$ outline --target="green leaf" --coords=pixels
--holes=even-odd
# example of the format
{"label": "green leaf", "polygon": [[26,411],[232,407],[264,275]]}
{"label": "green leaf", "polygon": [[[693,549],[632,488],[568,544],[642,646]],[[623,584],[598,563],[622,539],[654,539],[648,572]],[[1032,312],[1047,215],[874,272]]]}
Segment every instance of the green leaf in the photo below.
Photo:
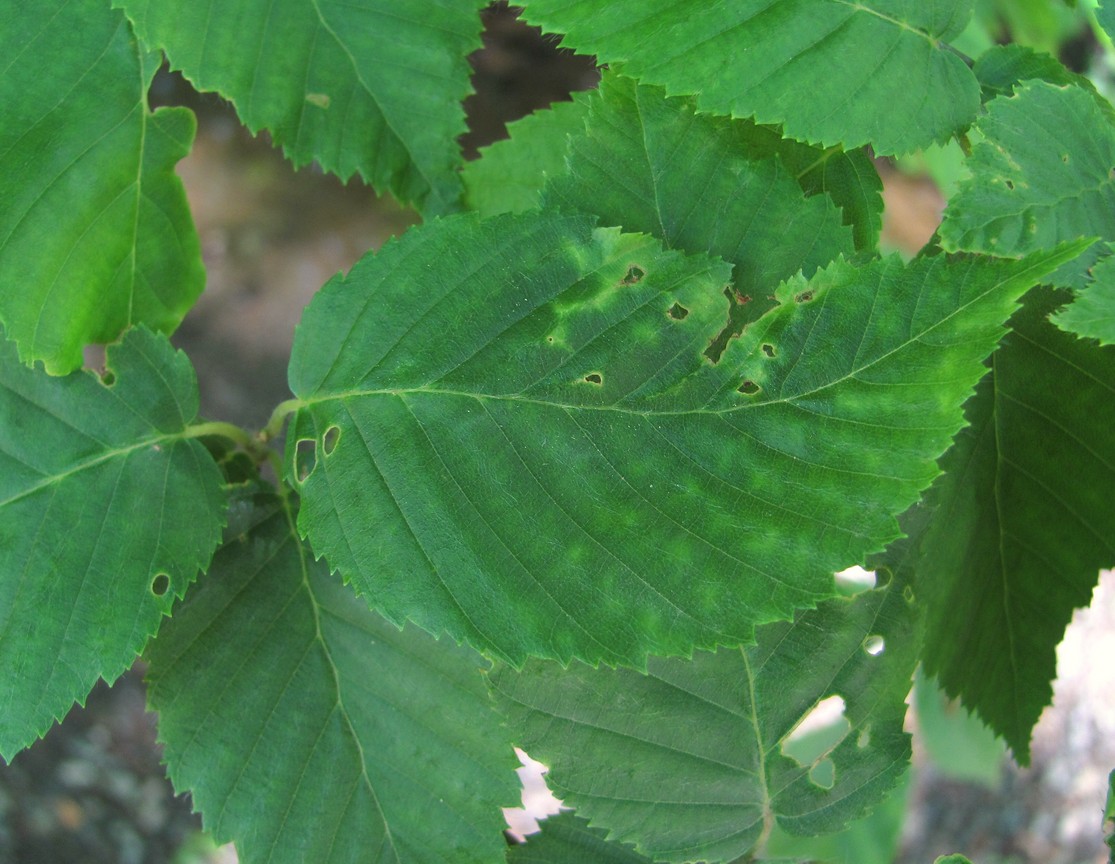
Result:
{"label": "green leaf", "polygon": [[512,846],[507,853],[508,864],[653,864],[650,860],[626,846],[606,840],[606,832],[590,827],[586,820],[571,812],[562,812],[540,822],[541,833],[529,836],[524,844]]}
{"label": "green leaf", "polygon": [[102,0],[48,0],[34,4],[5,4],[0,13],[0,52],[6,67],[0,78],[0,102],[5,108],[0,129],[0,305],[0,318],[24,361],[42,360],[49,372],[63,374],[81,366],[83,345],[113,341],[127,326],[140,322],[168,332],[174,329],[202,290],[204,279],[198,240],[174,165],[189,152],[196,126],[192,113],[183,107],[148,112],[145,95],[159,59],[140,50],[122,14],[110,11]]}
{"label": "green leaf", "polygon": [[959,854],[949,854],[951,855],[940,856],[935,860],[934,864],[973,864],[970,860],[964,856]]}
{"label": "green leaf", "polygon": [[1101,0],[1095,10],[1096,20],[1109,37],[1112,38],[1115,33],[1115,0]]}
{"label": "green leaf", "polygon": [[1103,347],[1115,344],[1115,257],[1109,256],[1101,261],[1092,269],[1093,281],[1079,293],[1072,303],[1052,315],[1053,322],[1064,331],[1083,337],[1098,340]]}
{"label": "green leaf", "polygon": [[[734,860],[762,846],[775,820],[790,833],[806,835],[837,831],[878,803],[906,771],[910,754],[909,738],[902,729],[917,649],[915,613],[897,583],[850,598],[833,599],[789,622],[769,624],[757,630],[755,647],[696,654],[692,660],[651,658],[646,674],[533,661],[518,672],[502,667],[491,674],[492,689],[522,747],[549,766],[548,781],[555,794],[618,842],[630,843],[651,859],[673,862]],[[843,698],[843,718],[834,727],[835,734],[805,760],[794,759],[791,735],[824,697]]]}
{"label": "green leaf", "polygon": [[466,215],[423,225],[326,285],[309,305],[296,334],[289,381],[301,404],[287,434],[287,470],[303,496],[299,527],[362,596],[395,622],[409,619],[518,664],[531,655],[640,664],[647,653],[686,654],[694,648],[750,641],[754,624],[781,618],[834,592],[832,575],[898,536],[896,520],[938,473],[935,462],[962,423],[961,409],[1021,292],[1084,244],[1019,262],[885,259],[858,269],[840,260],[808,281],[798,276],[780,288],[779,307],[729,343],[717,364],[706,353],[727,324],[726,266],[662,250],[652,239],[593,227],[588,217],[524,214],[482,221]]}
{"label": "green leaf", "polygon": [[524,18],[547,31],[566,34],[562,46],[597,56],[602,64],[623,64],[623,73],[646,83],[663,86],[670,95],[696,95],[698,109],[706,113],[753,118],[761,124],[782,124],[788,137],[824,145],[843,144],[847,149],[870,143],[878,154],[896,154],[946,139],[971,124],[979,107],[979,87],[969,68],[941,42],[959,34],[971,14],[972,0],[878,0],[856,3],[834,0],[739,0],[699,6],[663,0],[527,0]]}
{"label": "green leaf", "polygon": [[255,507],[242,503],[211,568],[147,649],[150,705],[159,712],[159,735],[176,789],[189,790],[210,832],[224,841],[235,839],[242,862],[342,864],[359,860],[400,862],[496,862],[504,857],[502,806],[514,801],[517,793],[511,746],[487,698],[478,655],[410,628],[400,631],[373,613],[304,552],[289,516],[267,495],[258,495]]}
{"label": "green leaf", "polygon": [[1010,745],[1018,762],[1028,762],[1030,731],[1052,696],[1050,681],[1055,677],[1055,652],[1074,609],[1088,604],[1100,568],[1115,565],[1115,515],[1107,494],[1115,484],[1115,350],[1084,343],[1050,325],[1046,318],[1066,294],[1036,290],[1011,322],[1013,329],[992,359],[991,370],[965,410],[969,423],[942,462],[945,472],[926,498],[927,526],[913,533],[918,539],[916,566],[918,592],[928,605],[924,664],[949,694],[975,710]]}
{"label": "green leaf", "polygon": [[842,213],[826,194],[806,198],[796,180],[776,153],[759,161],[749,159],[745,141],[754,125],[697,114],[692,99],[666,99],[661,88],[639,87],[629,79],[604,76],[599,97],[588,104],[587,135],[574,138],[570,144],[569,173],[550,181],[543,199],[547,206],[596,214],[601,223],[656,236],[670,248],[715,254],[734,265],[733,333],[772,307],[774,290],[782,280],[802,271],[807,277],[842,253],[855,251],[851,229],[842,224]]}
{"label": "green leaf", "polygon": [[1115,770],[1109,774],[1109,786],[1103,816],[1103,824],[1102,829],[1105,835],[1105,842],[1111,851],[1109,860],[1115,861]]}
{"label": "green leaf", "polygon": [[991,789],[997,789],[1000,783],[1005,756],[1005,745],[987,726],[957,703],[948,699],[933,680],[928,677],[919,669],[915,683],[913,704],[915,712],[919,739],[935,770],[942,776],[969,782],[981,783]]}
{"label": "green leaf", "polygon": [[82,371],[57,379],[22,365],[11,342],[0,341],[0,755],[7,759],[38,737],[77,700],[82,701],[99,676],[111,682],[130,666],[171,606],[207,564],[219,540],[225,505],[220,472],[190,426],[197,411],[196,381],[188,361],[162,338],[141,329],[128,331],[123,342],[108,349],[106,380]]}
{"label": "green leaf", "polygon": [[944,249],[984,252],[1002,256],[1017,256],[1085,235],[1115,240],[1115,182],[1111,177],[1115,163],[1115,131],[1091,94],[1078,87],[1060,87],[1033,80],[1016,89],[1014,96],[995,98],[988,106],[988,113],[976,126],[985,139],[975,147],[970,161],[972,173],[949,204],[939,232]]}
{"label": "green leaf", "polygon": [[466,205],[486,217],[508,212],[522,212],[539,207],[542,190],[547,178],[566,172],[565,159],[569,135],[583,132],[589,94],[576,94],[573,102],[559,102],[507,125],[510,139],[499,141],[481,150],[481,158],[467,163],[462,172]]}
{"label": "green leaf", "polygon": [[437,213],[456,206],[461,190],[457,169],[462,159],[455,139],[466,130],[461,100],[470,92],[467,54],[481,47],[479,10],[484,0],[419,0],[402,5],[392,0],[369,0],[358,5],[335,0],[228,0],[218,3],[183,3],[178,0],[113,0],[125,10],[145,44],[165,51],[170,63],[201,90],[217,92],[231,101],[252,133],[265,128],[297,167],[315,161],[344,180],[356,173],[379,190],[389,191],[401,200]]}
{"label": "green leaf", "polygon": [[1075,86],[1088,91],[1109,122],[1115,122],[1115,108],[1096,89],[1094,84],[1085,76],[1072,72],[1052,56],[1020,45],[995,45],[978,57],[972,69],[980,83],[984,102],[999,96],[1010,96],[1018,85],[1026,81],[1037,79],[1056,86]]}

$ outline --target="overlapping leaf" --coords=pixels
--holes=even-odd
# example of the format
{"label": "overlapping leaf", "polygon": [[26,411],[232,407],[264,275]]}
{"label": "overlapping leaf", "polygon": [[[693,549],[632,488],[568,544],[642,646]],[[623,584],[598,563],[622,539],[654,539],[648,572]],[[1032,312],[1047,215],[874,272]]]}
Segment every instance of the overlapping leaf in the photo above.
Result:
{"label": "overlapping leaf", "polygon": [[1012,319],[1013,330],[992,358],[992,368],[965,411],[970,422],[942,463],[946,471],[927,496],[927,525],[909,529],[919,540],[914,557],[919,591],[929,606],[925,664],[950,695],[959,697],[1009,743],[1017,760],[1027,762],[1031,729],[1052,696],[1050,684],[1055,675],[1055,649],[1075,608],[1087,605],[1100,568],[1115,565],[1115,519],[1109,498],[1115,474],[1115,349],[1098,347],[1061,332],[1044,319],[1066,296],[1043,290],[1030,295],[1023,310]]}
{"label": "overlapping leaf", "polygon": [[1109,346],[1115,344],[1115,257],[1109,256],[1092,267],[1092,281],[1080,291],[1073,301],[1053,315],[1052,319],[1056,325],[1067,332],[1087,338],[1098,340],[1100,345]]}
{"label": "overlapping leaf", "polygon": [[782,280],[802,270],[807,277],[839,255],[854,251],[852,231],[842,224],[842,214],[825,194],[807,198],[776,153],[760,161],[749,159],[744,138],[754,127],[696,114],[690,100],[666,100],[660,88],[637,87],[631,80],[607,76],[602,83],[602,98],[589,102],[588,135],[570,141],[569,175],[557,177],[547,185],[544,204],[598,215],[602,224],[650,234],[674,249],[715,254],[733,265],[733,332],[772,307],[774,290]]}
{"label": "overlapping leaf", "polygon": [[726,266],[664,250],[650,238],[597,228],[586,217],[525,214],[482,221],[466,216],[423,225],[324,287],[307,309],[296,336],[289,381],[301,403],[287,438],[288,469],[303,493],[300,529],[369,602],[396,622],[410,619],[517,663],[532,655],[640,664],[647,653],[686,654],[695,646],[746,642],[757,623],[782,617],[833,592],[832,574],[897,536],[895,519],[937,475],[936,460],[961,424],[961,408],[1020,293],[1077,248],[1017,262],[926,260],[907,266],[893,258],[858,269],[840,261],[808,281],[796,277],[778,291],[780,306],[727,345],[717,363],[707,353],[727,325]]}
{"label": "overlapping leaf", "polygon": [[513,846],[507,853],[508,864],[651,864],[650,860],[628,847],[606,840],[606,832],[590,827],[586,821],[574,813],[565,812],[548,818],[540,823],[541,833],[528,837],[525,844]]}
{"label": "overlapping leaf", "polygon": [[970,162],[972,173],[950,202],[940,229],[941,244],[948,250],[966,250],[1005,256],[1020,255],[1085,235],[1115,241],[1115,130],[1091,93],[1074,86],[1059,87],[1040,81],[1031,81],[1015,89],[1013,96],[994,98],[977,127],[985,139],[975,147]]}
{"label": "overlapping leaf", "polygon": [[979,107],[979,87],[969,68],[942,43],[960,33],[971,14],[972,0],[876,0],[854,3],[843,0],[738,0],[697,6],[665,0],[527,0],[524,17],[545,30],[565,34],[562,44],[609,64],[622,63],[624,74],[665,88],[672,95],[695,95],[701,112],[755,118],[760,123],[782,124],[789,137],[825,145],[841,144],[849,148],[870,143],[880,155],[900,153],[943,140],[969,126]]}
{"label": "overlapping leaf", "polygon": [[[608,830],[610,839],[632,844],[651,859],[674,862],[736,860],[761,846],[775,821],[794,834],[821,834],[838,830],[881,800],[906,769],[911,748],[902,728],[917,649],[915,614],[898,583],[848,599],[833,599],[787,623],[768,624],[756,631],[757,646],[696,655],[690,660],[652,658],[646,675],[630,670],[594,670],[577,663],[565,671],[553,662],[532,661],[519,672],[504,668],[492,674],[492,688],[520,745],[551,768],[547,779],[556,794],[593,824]],[[841,734],[805,765],[787,755],[784,747],[792,732],[823,698],[842,697],[845,725]]]}
{"label": "overlapping leaf", "polygon": [[1096,89],[1094,84],[1085,76],[1072,72],[1052,56],[1020,45],[996,45],[980,55],[973,66],[973,71],[980,83],[984,102],[999,96],[1008,96],[1013,93],[1017,86],[1027,81],[1038,80],[1060,87],[1073,86],[1084,90],[1090,94],[1099,108],[1111,122],[1115,122],[1115,109]]}
{"label": "overlapping leaf", "polygon": [[460,194],[458,136],[466,130],[460,102],[469,91],[468,53],[480,48],[479,0],[418,0],[401,5],[393,0],[224,0],[218,3],[183,3],[176,0],[114,0],[129,15],[143,41],[166,52],[171,64],[202,90],[215,90],[232,101],[244,123],[254,132],[266,128],[296,166],[314,161],[345,179],[356,173],[376,187],[434,213],[454,206]]}
{"label": "overlapping leaf", "polygon": [[0,103],[5,107],[0,132],[0,318],[24,361],[43,360],[49,372],[66,373],[80,366],[85,343],[113,341],[129,324],[142,322],[158,329],[173,330],[201,291],[204,281],[198,241],[174,166],[190,149],[196,127],[192,113],[185,108],[146,110],[146,91],[159,59],[139,49],[123,14],[111,11],[102,0],[51,0],[34,4],[6,4],[0,12],[0,52],[5,67],[0,77]]}
{"label": "overlapping leaf", "polygon": [[238,517],[210,570],[150,646],[148,682],[171,777],[179,789],[189,789],[210,831],[223,840],[235,839],[242,862],[345,864],[355,861],[496,863],[504,858],[502,810],[517,794],[511,747],[487,698],[480,671],[483,661],[471,651],[432,638],[412,627],[400,631],[373,613],[321,565],[308,560],[285,512],[265,495]]}
{"label": "overlapping leaf", "polygon": [[99,677],[112,681],[129,667],[174,600],[207,564],[220,536],[224,507],[220,473],[203,446],[191,437],[190,425],[198,407],[193,368],[162,338],[138,329],[108,351],[111,384],[83,371],[58,379],[22,365],[11,342],[0,342],[0,754],[6,759],[40,735],[77,700],[82,700]]}

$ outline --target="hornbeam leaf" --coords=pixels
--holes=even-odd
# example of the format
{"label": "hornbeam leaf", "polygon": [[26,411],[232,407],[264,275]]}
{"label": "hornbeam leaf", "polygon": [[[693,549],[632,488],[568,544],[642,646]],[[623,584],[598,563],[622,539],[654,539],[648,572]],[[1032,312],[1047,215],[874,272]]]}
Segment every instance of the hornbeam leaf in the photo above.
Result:
{"label": "hornbeam leaf", "polygon": [[543,199],[547,205],[595,214],[603,224],[654,235],[671,248],[717,255],[733,265],[733,333],[771,307],[777,284],[801,270],[807,277],[842,253],[854,252],[852,229],[844,225],[841,212],[826,194],[807,198],[776,152],[760,160],[749,159],[746,137],[754,125],[696,114],[692,100],[666,99],[659,88],[636,86],[632,80],[606,75],[601,84],[601,98],[588,102],[587,134],[570,141],[569,172],[550,181]]}
{"label": "hornbeam leaf", "polygon": [[1028,762],[1031,729],[1052,696],[1056,648],[1075,608],[1087,605],[1101,568],[1115,565],[1115,515],[1108,496],[1115,481],[1115,349],[1086,344],[1052,326],[1045,318],[1067,295],[1042,289],[1028,296],[1024,308],[1011,319],[1012,330],[992,358],[991,369],[965,411],[970,422],[942,462],[945,472],[931,490],[919,517],[925,524],[909,531],[918,541],[913,559],[919,595],[928,605],[924,663],[948,693],[975,710],[1009,744],[1020,763]]}
{"label": "hornbeam leaf", "polygon": [[42,360],[51,373],[66,373],[81,366],[83,345],[114,341],[129,324],[142,323],[168,332],[174,329],[202,290],[204,279],[199,243],[174,166],[190,149],[196,128],[193,114],[186,108],[147,109],[146,92],[160,59],[139,49],[123,14],[109,10],[103,0],[47,0],[33,4],[5,4],[0,11],[0,56],[5,57],[0,92],[5,117],[0,125],[0,320],[25,361]]}
{"label": "hornbeam leaf", "polygon": [[945,139],[969,126],[980,106],[977,80],[960,57],[942,43],[960,33],[971,14],[972,0],[876,0],[854,3],[847,0],[729,0],[697,6],[666,0],[526,0],[524,18],[547,31],[565,34],[562,45],[598,57],[603,64],[623,63],[623,73],[646,83],[663,86],[670,95],[695,95],[699,111],[783,125],[788,137],[828,146],[840,143],[849,148],[871,143],[878,154],[900,154]]}
{"label": "hornbeam leaf", "polygon": [[962,423],[961,409],[1021,292],[1084,244],[1017,262],[936,258],[904,265],[894,257],[857,268],[839,260],[810,280],[798,277],[781,286],[778,307],[727,345],[715,363],[708,354],[727,324],[726,265],[665,250],[648,237],[595,228],[588,217],[532,213],[481,220],[469,215],[424,224],[327,284],[308,306],[296,335],[289,376],[298,409],[287,435],[287,471],[302,495],[299,528],[370,604],[398,623],[408,619],[518,664],[531,655],[639,665],[648,653],[687,654],[695,647],[748,642],[755,624],[784,617],[833,593],[832,574],[897,537],[896,520],[938,473],[935,462]]}
{"label": "hornbeam leaf", "polygon": [[262,492],[253,505],[245,501],[209,571],[147,649],[150,705],[159,713],[159,735],[175,788],[190,791],[208,830],[223,841],[234,839],[242,862],[345,864],[355,861],[390,861],[399,864],[492,864],[504,858],[502,806],[518,797],[512,749],[484,690],[482,658],[443,639],[440,643],[412,626],[401,631],[372,612],[304,551],[288,513]]}
{"label": "hornbeam leaf", "polygon": [[128,331],[122,343],[108,348],[106,378],[82,371],[57,379],[22,365],[11,342],[0,342],[0,756],[8,758],[39,736],[77,700],[82,701],[99,676],[111,682],[131,665],[174,601],[207,564],[219,540],[225,505],[220,472],[190,425],[197,411],[196,381],[188,361],[162,338],[141,329]]}
{"label": "hornbeam leaf", "polygon": [[1100,345],[1109,346],[1115,344],[1115,256],[1109,256],[1095,265],[1092,271],[1093,281],[1081,290],[1072,302],[1054,314],[1051,320],[1061,329],[1079,336],[1098,340]]}
{"label": "hornbeam leaf", "polygon": [[1096,20],[1107,34],[1110,38],[1115,38],[1115,7],[1115,0],[1100,0],[1095,12]]}
{"label": "hornbeam leaf", "polygon": [[1035,79],[1015,89],[1013,96],[996,98],[988,104],[988,113],[976,126],[985,139],[975,147],[970,162],[972,173],[949,203],[939,232],[944,249],[984,252],[1002,256],[1017,256],[1085,235],[1115,241],[1115,131],[1093,94],[1077,86],[1058,87]]}
{"label": "hornbeam leaf", "polygon": [[[837,831],[881,801],[907,769],[911,746],[903,726],[912,672],[917,661],[916,614],[898,581],[852,598],[832,599],[796,619],[758,627],[756,646],[696,654],[691,660],[651,658],[646,675],[632,670],[591,669],[579,663],[563,670],[554,662],[531,661],[519,672],[504,667],[491,674],[492,691],[507,716],[516,743],[549,766],[548,783],[562,800],[617,842],[634,844],[636,850],[658,862],[734,861],[761,849],[775,822],[793,834],[814,835]],[[823,700],[839,707],[843,701],[842,717],[834,717],[823,740],[807,742],[800,727]]]}
{"label": "hornbeam leaf", "polygon": [[456,138],[466,130],[461,100],[470,92],[468,54],[481,48],[479,10],[485,0],[416,0],[403,4],[390,0],[225,0],[221,2],[183,3],[178,0],[114,0],[114,5],[125,10],[145,44],[165,51],[170,63],[200,89],[216,91],[233,103],[240,118],[254,133],[265,128],[297,167],[313,161],[346,180],[355,173],[380,190],[434,213],[454,207],[462,189],[456,172],[461,160]]}
{"label": "hornbeam leaf", "polygon": [[525,843],[512,846],[507,853],[507,864],[653,864],[649,859],[637,853],[630,848],[606,839],[606,832],[590,827],[586,821],[574,813],[562,812],[540,822],[541,833],[528,836]]}

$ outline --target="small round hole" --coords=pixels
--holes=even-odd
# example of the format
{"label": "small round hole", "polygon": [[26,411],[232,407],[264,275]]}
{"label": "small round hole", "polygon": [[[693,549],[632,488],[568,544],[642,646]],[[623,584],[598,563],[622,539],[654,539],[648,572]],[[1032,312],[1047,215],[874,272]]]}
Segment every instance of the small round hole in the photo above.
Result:
{"label": "small round hole", "polygon": [[151,583],[151,593],[158,597],[163,597],[169,589],[170,585],[170,579],[168,575],[164,573],[159,573],[153,579]]}

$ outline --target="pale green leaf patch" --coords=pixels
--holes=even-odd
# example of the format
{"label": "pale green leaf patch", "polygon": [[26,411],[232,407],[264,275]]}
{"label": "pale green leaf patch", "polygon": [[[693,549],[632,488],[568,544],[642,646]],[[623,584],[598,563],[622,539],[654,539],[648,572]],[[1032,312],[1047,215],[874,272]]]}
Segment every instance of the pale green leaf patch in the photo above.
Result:
{"label": "pale green leaf patch", "polygon": [[857,267],[839,260],[809,280],[797,276],[777,290],[778,307],[715,352],[728,322],[727,265],[666,250],[651,238],[595,228],[588,217],[524,214],[485,220],[461,216],[421,226],[326,285],[308,307],[296,335],[289,376],[297,410],[287,435],[287,472],[303,498],[298,524],[314,546],[377,609],[396,622],[411,620],[517,664],[532,655],[641,666],[647,654],[688,654],[696,647],[749,642],[756,624],[780,618],[833,594],[832,573],[883,547],[898,534],[896,518],[939,473],[935,462],[962,424],[961,409],[1019,296],[1045,272],[1079,252],[1081,244],[1016,262],[930,258],[905,265],[894,257]]}
{"label": "pale green leaf patch", "polygon": [[1115,257],[1109,256],[1095,265],[1092,271],[1092,281],[1079,292],[1073,301],[1052,315],[1053,322],[1064,331],[1089,339],[1095,339],[1103,346],[1115,345]]}

